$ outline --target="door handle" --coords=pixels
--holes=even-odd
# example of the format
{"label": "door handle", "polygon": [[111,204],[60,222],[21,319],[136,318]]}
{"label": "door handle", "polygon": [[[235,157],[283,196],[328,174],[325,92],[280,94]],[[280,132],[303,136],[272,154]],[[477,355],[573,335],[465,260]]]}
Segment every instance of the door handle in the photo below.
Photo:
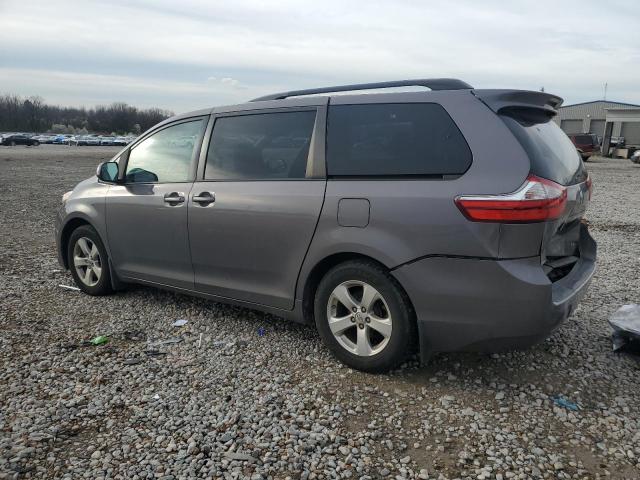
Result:
{"label": "door handle", "polygon": [[185,199],[185,197],[184,193],[180,192],[172,192],[164,195],[164,202],[166,203],[173,204],[184,203]]}
{"label": "door handle", "polygon": [[211,192],[205,192],[202,192],[198,195],[194,195],[193,198],[193,202],[200,204],[202,206],[206,206],[214,202],[215,202],[215,193]]}

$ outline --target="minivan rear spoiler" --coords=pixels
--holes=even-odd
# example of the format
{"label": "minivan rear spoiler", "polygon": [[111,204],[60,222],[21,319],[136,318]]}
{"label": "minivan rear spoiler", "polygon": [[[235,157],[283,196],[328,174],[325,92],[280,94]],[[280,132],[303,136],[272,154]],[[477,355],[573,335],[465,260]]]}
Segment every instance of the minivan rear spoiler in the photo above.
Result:
{"label": "minivan rear spoiler", "polygon": [[492,110],[496,113],[506,109],[512,110],[515,109],[529,109],[541,110],[550,116],[555,116],[558,108],[563,104],[563,98],[543,92],[522,90],[490,89],[480,89],[478,90],[471,90],[471,93],[488,106]]}

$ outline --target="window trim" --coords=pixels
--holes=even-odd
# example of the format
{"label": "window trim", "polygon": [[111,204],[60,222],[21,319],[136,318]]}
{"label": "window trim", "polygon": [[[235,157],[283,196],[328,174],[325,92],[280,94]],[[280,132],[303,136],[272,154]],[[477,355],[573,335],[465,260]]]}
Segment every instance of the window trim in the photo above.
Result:
{"label": "window trim", "polygon": [[[443,104],[434,101],[424,102],[408,101],[404,102],[391,102],[386,101],[382,102],[350,103],[341,103],[329,106],[327,113],[326,128],[326,141],[327,143],[325,156],[326,172],[327,170],[326,178],[333,180],[346,180],[361,181],[384,180],[415,180],[448,181],[457,180],[467,173],[471,168],[474,162],[474,156],[473,151],[462,131],[454,119]],[[369,105],[436,105],[441,108],[451,121],[460,135],[468,149],[470,156],[470,160],[466,169],[462,172],[453,174],[449,173],[443,174],[427,174],[423,173],[411,174],[334,174],[328,173],[329,127],[330,114],[331,108],[340,107],[354,107],[367,106]]]}
{"label": "window trim", "polygon": [[[302,106],[271,108],[264,108],[249,110],[240,110],[227,112],[213,113],[209,122],[201,148],[199,163],[195,182],[280,182],[303,181],[314,181],[326,179],[325,141],[326,133],[327,109],[325,105],[306,105]],[[219,118],[236,117],[252,115],[298,112],[306,111],[315,111],[316,115],[307,158],[307,170],[304,178],[261,178],[249,179],[245,178],[229,179],[205,179],[205,174],[208,152],[211,141],[216,120]]]}
{"label": "window trim", "polygon": [[[120,165],[118,179],[118,184],[126,186],[135,185],[187,184],[195,181],[199,155],[202,145],[207,126],[210,120],[210,115],[200,115],[192,117],[182,118],[173,122],[154,127],[139,138],[131,145],[117,156],[122,159]],[[131,151],[144,141],[162,130],[185,123],[193,122],[203,120],[199,141],[194,146],[190,161],[189,176],[187,180],[178,182],[173,181],[169,182],[125,182],[128,165]]]}

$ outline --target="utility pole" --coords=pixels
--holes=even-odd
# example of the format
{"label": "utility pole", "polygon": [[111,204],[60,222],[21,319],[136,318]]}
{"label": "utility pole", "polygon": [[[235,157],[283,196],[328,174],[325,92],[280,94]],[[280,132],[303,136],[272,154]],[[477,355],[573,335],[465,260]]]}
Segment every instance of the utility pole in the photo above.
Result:
{"label": "utility pole", "polygon": [[607,98],[607,93],[608,83],[605,82],[604,87],[604,100],[608,99]]}

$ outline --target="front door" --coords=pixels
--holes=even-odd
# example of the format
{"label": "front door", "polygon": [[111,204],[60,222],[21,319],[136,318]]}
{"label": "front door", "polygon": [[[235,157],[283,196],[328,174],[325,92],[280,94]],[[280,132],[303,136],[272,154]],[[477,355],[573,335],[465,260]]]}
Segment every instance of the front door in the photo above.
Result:
{"label": "front door", "polygon": [[193,289],[193,272],[189,250],[187,215],[187,200],[191,192],[195,175],[196,159],[208,117],[198,117],[170,124],[154,132],[132,147],[128,155],[122,183],[111,187],[106,202],[107,233],[113,262],[117,273],[124,279],[137,279],[187,289]]}
{"label": "front door", "polygon": [[316,226],[322,205],[326,181],[323,174],[316,174],[320,156],[324,162],[322,147],[325,137],[316,131],[316,115],[321,116],[315,108],[217,116],[209,144],[202,178],[194,184],[189,205],[189,232],[196,290],[218,296],[286,309],[293,307],[297,277]]}

